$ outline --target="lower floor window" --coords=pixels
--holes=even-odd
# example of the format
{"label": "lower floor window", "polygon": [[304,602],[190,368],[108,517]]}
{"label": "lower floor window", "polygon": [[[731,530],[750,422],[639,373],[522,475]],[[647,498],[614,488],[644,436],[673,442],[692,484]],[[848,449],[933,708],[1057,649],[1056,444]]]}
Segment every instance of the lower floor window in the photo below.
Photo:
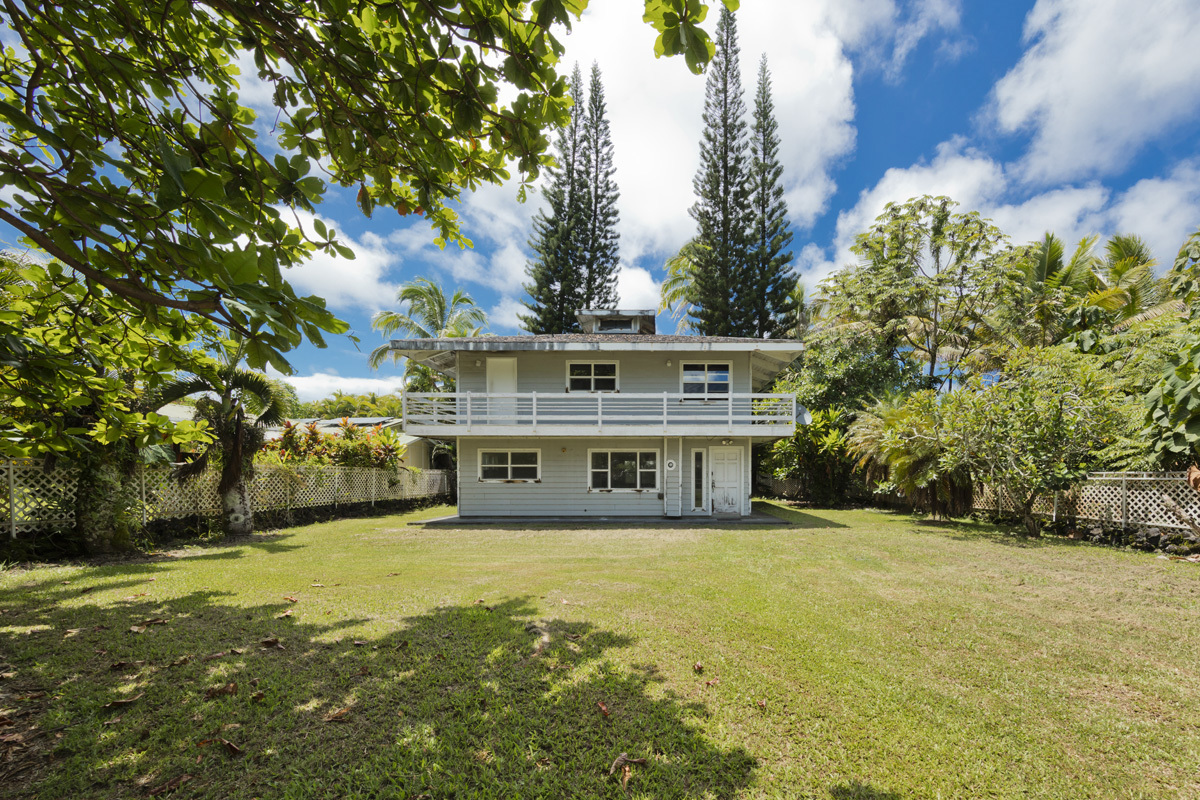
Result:
{"label": "lower floor window", "polygon": [[540,479],[539,451],[480,451],[480,479],[486,481],[534,481]]}
{"label": "lower floor window", "polygon": [[641,490],[657,488],[657,473],[658,455],[657,451],[593,451],[590,455],[590,475],[589,488],[605,490]]}

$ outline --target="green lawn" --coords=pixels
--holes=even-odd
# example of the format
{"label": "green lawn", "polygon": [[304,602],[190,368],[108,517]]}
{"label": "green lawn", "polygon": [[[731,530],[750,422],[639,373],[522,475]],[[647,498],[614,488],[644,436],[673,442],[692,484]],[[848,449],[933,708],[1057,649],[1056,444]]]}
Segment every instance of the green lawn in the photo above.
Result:
{"label": "green lawn", "polygon": [[[55,798],[264,798],[668,797],[966,798],[995,797],[1196,798],[1200,790],[1200,567],[1059,540],[1025,541],[984,525],[933,523],[885,512],[782,511],[795,527],[690,530],[661,523],[637,529],[425,529],[405,525],[413,516],[320,523],[228,546],[195,547],[134,561],[0,573],[0,796]],[[613,763],[623,751],[630,759],[627,788]],[[233,683],[236,694],[205,695]]]}

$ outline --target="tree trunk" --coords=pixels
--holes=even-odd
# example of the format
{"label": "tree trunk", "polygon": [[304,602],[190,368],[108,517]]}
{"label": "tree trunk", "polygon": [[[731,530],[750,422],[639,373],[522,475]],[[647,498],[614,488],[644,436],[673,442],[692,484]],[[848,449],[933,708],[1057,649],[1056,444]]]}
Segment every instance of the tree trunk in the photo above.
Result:
{"label": "tree trunk", "polygon": [[223,527],[226,534],[233,536],[245,536],[253,533],[253,513],[250,501],[249,487],[244,479],[236,481],[233,487],[222,495],[223,517]]}
{"label": "tree trunk", "polygon": [[1041,522],[1033,513],[1032,508],[1035,498],[1031,498],[1022,505],[1022,515],[1027,535],[1031,537],[1039,537],[1041,530]]}

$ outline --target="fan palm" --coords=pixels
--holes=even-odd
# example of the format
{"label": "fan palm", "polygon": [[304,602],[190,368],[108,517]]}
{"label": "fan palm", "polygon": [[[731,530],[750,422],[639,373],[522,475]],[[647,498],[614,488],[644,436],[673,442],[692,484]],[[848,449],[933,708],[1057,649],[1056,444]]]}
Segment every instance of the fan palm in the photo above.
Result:
{"label": "fan palm", "polygon": [[250,501],[249,482],[253,475],[253,459],[262,442],[264,427],[281,424],[287,418],[287,395],[276,382],[264,375],[238,366],[248,344],[243,340],[236,340],[222,345],[219,361],[213,368],[171,381],[155,391],[150,404],[156,408],[192,395],[200,395],[195,404],[197,419],[207,422],[214,439],[195,458],[178,469],[176,474],[183,480],[203,472],[214,457],[219,460],[221,473],[218,488],[223,510],[222,523],[226,534],[245,535],[253,533],[253,513]]}
{"label": "fan palm", "polygon": [[[419,278],[401,287],[396,296],[400,311],[380,311],[373,317],[371,326],[386,338],[399,333],[415,338],[454,338],[480,336],[488,322],[487,313],[464,291],[457,288],[448,299],[441,285],[427,278]],[[412,388],[424,391],[434,390],[437,384],[428,368],[409,361],[405,373],[405,383]],[[394,361],[400,360],[387,343],[372,351],[368,362],[372,369],[377,369],[390,358]]]}

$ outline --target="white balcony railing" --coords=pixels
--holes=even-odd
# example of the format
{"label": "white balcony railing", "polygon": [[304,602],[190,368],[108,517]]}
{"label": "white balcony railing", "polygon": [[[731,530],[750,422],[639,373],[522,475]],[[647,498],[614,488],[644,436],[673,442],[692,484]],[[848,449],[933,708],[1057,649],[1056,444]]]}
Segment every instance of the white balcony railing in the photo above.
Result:
{"label": "white balcony railing", "polygon": [[792,394],[731,394],[721,397],[700,398],[693,394],[669,393],[649,394],[601,393],[406,393],[403,400],[404,430],[413,435],[585,435],[730,435],[771,437],[792,435],[796,421],[796,400]]}

